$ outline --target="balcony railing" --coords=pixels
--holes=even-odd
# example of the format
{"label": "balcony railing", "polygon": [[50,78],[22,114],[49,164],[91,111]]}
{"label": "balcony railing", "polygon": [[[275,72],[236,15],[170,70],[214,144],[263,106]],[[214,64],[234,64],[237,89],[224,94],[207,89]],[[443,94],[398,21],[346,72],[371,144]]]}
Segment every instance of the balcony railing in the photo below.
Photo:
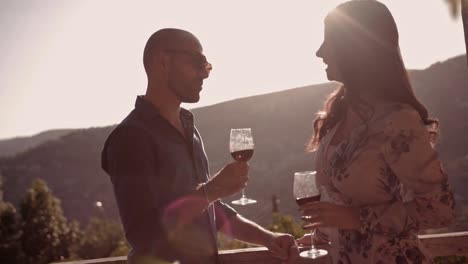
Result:
{"label": "balcony railing", "polygon": [[[433,256],[433,257],[442,256],[458,255],[459,256],[468,256],[468,232],[457,232],[455,233],[448,233],[429,235],[420,235],[419,237],[421,241]],[[220,256],[223,264],[276,264],[282,263],[271,256],[265,247],[256,247],[258,248],[253,248],[233,250],[228,250],[220,251]],[[111,258],[105,258],[79,261],[63,262],[60,264],[126,264],[126,257],[113,257]],[[301,258],[295,264],[326,264],[331,263],[329,258],[322,258],[314,260],[303,259]]]}

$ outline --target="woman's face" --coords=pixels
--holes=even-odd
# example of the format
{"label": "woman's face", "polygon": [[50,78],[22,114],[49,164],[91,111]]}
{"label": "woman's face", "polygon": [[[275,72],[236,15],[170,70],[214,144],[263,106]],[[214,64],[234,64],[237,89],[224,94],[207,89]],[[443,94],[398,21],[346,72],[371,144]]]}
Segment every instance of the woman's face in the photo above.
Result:
{"label": "woman's face", "polygon": [[337,61],[336,56],[334,41],[331,36],[330,28],[325,22],[324,34],[324,38],[323,42],[318,50],[317,49],[316,56],[322,58],[323,62],[327,65],[326,71],[328,80],[342,82],[342,78],[340,77],[340,73]]}

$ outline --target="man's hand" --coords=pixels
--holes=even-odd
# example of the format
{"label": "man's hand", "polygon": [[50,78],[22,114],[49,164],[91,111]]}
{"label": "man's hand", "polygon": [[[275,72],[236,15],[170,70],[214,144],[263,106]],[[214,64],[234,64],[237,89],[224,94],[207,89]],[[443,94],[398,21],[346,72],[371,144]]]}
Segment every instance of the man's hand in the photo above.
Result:
{"label": "man's hand", "polygon": [[314,229],[321,226],[324,227],[331,227],[343,229],[358,229],[360,225],[359,212],[357,208],[339,205],[327,202],[312,202],[301,206],[302,214],[302,220],[311,223],[303,227],[306,229]]}
{"label": "man's hand", "polygon": [[[296,241],[298,245],[303,246],[311,246],[312,242],[312,238],[310,233],[307,233],[302,236],[302,237],[297,239]],[[314,245],[316,245],[315,239],[315,235],[314,238]]]}
{"label": "man's hand", "polygon": [[[314,243],[314,245],[328,245],[330,244],[328,236],[323,232],[319,229],[317,229],[313,237]],[[306,247],[311,246],[312,242],[312,238],[310,233],[306,233],[305,235],[300,238],[299,237],[296,241],[299,246],[304,246]]]}
{"label": "man's hand", "polygon": [[265,246],[267,247],[274,257],[276,257],[282,260],[282,263],[294,263],[295,260],[299,258],[299,253],[297,244],[293,236],[289,235],[290,234],[275,233],[272,239]]}
{"label": "man's hand", "polygon": [[249,179],[248,175],[249,167],[248,163],[244,162],[232,162],[227,165],[222,169],[213,177],[206,183],[206,188],[208,197],[212,201],[234,194],[238,192],[242,189],[246,187],[248,179]]}

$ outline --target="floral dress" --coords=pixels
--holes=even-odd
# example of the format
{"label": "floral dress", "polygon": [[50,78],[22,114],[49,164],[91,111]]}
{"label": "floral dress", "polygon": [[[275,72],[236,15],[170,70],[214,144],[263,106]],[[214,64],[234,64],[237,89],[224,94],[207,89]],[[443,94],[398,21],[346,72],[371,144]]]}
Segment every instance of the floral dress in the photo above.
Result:
{"label": "floral dress", "polygon": [[448,180],[436,152],[430,143],[428,131],[422,122],[418,112],[408,105],[402,104],[386,104],[378,107],[368,125],[361,125],[352,130],[349,136],[331,149],[329,145],[338,126],[337,124],[322,140],[316,155],[316,169],[318,173],[317,182],[326,189],[322,199],[337,204],[358,207],[360,211],[361,225],[359,230],[324,228],[320,230],[328,235],[331,245],[330,253],[334,263],[344,264],[351,263],[359,264],[364,263],[380,264],[391,263],[432,263],[432,258],[420,244],[416,235],[419,230],[448,226],[454,219],[454,197],[448,185]]}

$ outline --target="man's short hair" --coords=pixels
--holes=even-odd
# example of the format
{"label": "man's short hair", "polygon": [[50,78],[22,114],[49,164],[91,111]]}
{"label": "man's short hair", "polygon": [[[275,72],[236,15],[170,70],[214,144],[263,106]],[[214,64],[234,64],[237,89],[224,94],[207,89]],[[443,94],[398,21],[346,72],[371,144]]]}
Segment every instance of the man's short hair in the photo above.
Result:
{"label": "man's short hair", "polygon": [[147,74],[149,73],[152,66],[154,57],[157,52],[170,48],[178,41],[189,36],[195,38],[197,38],[193,34],[187,31],[181,29],[173,28],[165,28],[160,30],[159,30],[152,34],[148,40],[145,46],[143,56],[143,63]]}

